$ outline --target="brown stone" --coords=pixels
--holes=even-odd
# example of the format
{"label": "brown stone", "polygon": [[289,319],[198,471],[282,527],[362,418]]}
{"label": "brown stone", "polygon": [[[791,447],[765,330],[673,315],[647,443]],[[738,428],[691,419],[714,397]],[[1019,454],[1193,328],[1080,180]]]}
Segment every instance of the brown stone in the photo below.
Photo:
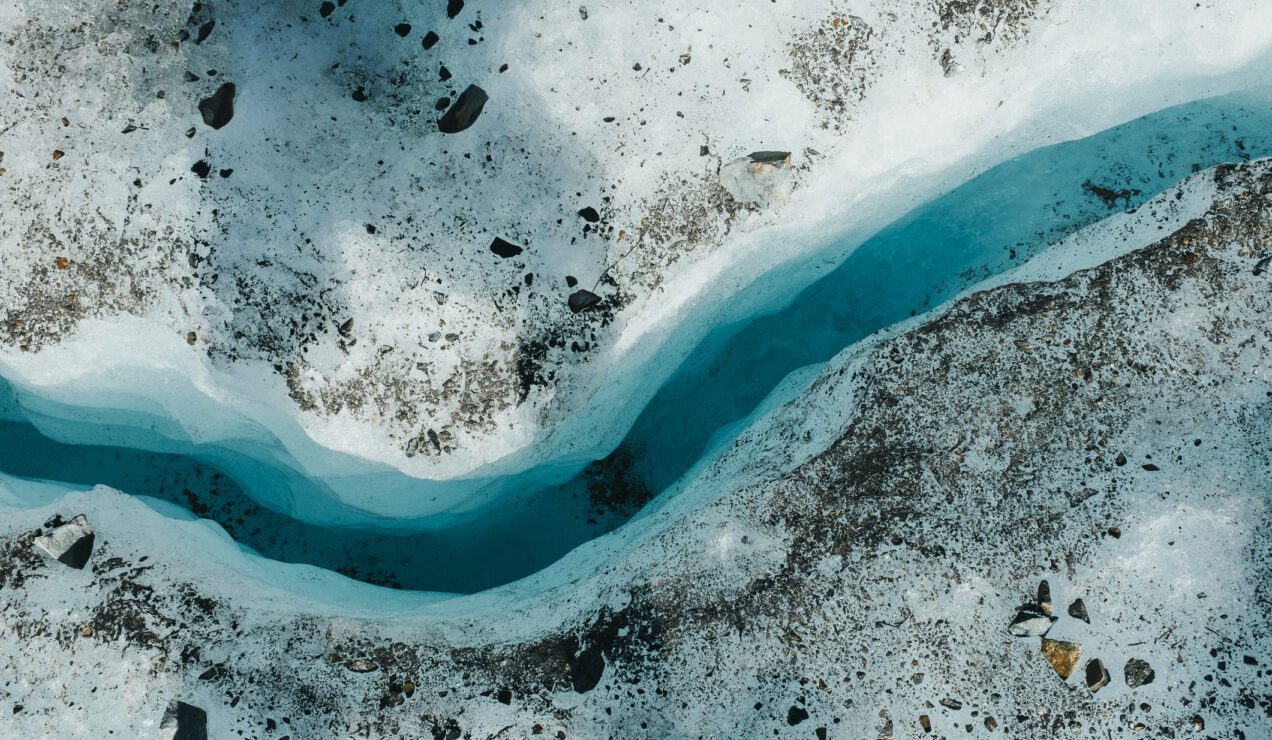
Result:
{"label": "brown stone", "polygon": [[1080,644],[1070,642],[1043,638],[1041,648],[1044,656],[1053,668],[1062,679],[1068,679],[1072,674],[1080,659],[1082,651]]}

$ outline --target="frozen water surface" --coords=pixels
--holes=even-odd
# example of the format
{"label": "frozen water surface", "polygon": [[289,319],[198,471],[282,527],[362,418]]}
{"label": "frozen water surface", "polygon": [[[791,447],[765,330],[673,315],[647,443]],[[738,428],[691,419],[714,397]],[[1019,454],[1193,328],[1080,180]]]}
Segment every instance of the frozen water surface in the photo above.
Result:
{"label": "frozen water surface", "polygon": [[[1170,108],[1090,137],[1033,151],[996,167],[918,209],[851,251],[848,258],[774,312],[716,328],[657,392],[615,453],[577,473],[576,462],[564,461],[486,483],[499,494],[466,511],[420,518],[388,519],[354,511],[329,492],[323,474],[311,474],[266,433],[220,445],[180,441],[189,435],[158,406],[138,404],[125,414],[115,402],[94,421],[81,402],[74,410],[5,385],[0,472],[83,485],[102,484],[172,504],[219,523],[238,543],[270,559],[316,565],[373,583],[423,591],[471,593],[516,580],[547,566],[573,548],[620,525],[733,435],[773,389],[796,369],[823,362],[870,333],[936,306],[976,283],[1018,265],[1085,226],[1140,205],[1193,172],[1219,164],[1272,154],[1272,104],[1265,92],[1247,92]],[[416,483],[401,473],[363,474],[363,486],[394,486],[408,494]],[[313,521],[316,500],[331,502],[322,524]],[[55,439],[96,440],[99,444],[69,444]]]}

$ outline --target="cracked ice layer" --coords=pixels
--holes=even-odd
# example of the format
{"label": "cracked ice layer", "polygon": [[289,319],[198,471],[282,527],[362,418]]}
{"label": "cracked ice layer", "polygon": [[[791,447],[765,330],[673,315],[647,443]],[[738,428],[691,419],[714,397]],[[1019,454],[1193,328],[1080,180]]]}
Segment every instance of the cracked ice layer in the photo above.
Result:
{"label": "cracked ice layer", "polygon": [[[777,306],[879,227],[1013,152],[1088,133],[1168,104],[1243,86],[1266,55],[1262,4],[1205,11],[1147,3],[1098,12],[1080,2],[1048,7],[980,45],[933,37],[927,12],[904,2],[862,17],[879,42],[860,62],[860,99],[841,112],[818,97],[842,81],[819,78],[816,33],[833,10],[826,4],[760,9],[745,29],[712,5],[651,4],[589,15],[529,4],[483,9],[484,41],[467,50],[459,31],[427,57],[381,43],[401,18],[362,8],[358,24],[306,25],[254,3],[249,13],[230,1],[205,42],[153,60],[141,36],[180,29],[188,10],[159,5],[161,17],[109,16],[84,3],[94,44],[60,25],[67,14],[34,2],[6,7],[1,27],[21,42],[0,66],[0,85],[43,93],[0,118],[7,192],[28,205],[0,216],[6,274],[33,274],[48,262],[42,228],[81,265],[83,248],[130,218],[147,248],[102,261],[101,301],[59,338],[26,357],[10,343],[2,361],[37,416],[64,438],[113,405],[141,426],[119,440],[176,449],[195,441],[218,443],[216,454],[261,458],[321,481],[322,492],[298,499],[284,477],[259,492],[269,504],[312,520],[463,514],[499,497],[489,480],[532,469],[517,485],[558,480],[613,447],[648,399],[709,328]],[[416,349],[444,318],[460,338],[426,358],[440,377],[477,377],[488,358],[503,361],[566,313],[560,285],[513,311],[494,311],[488,303],[524,271],[484,260],[491,237],[534,237],[525,271],[550,281],[575,273],[588,284],[630,247],[618,238],[578,251],[554,220],[583,206],[572,193],[612,197],[606,222],[636,235],[644,214],[667,201],[665,185],[709,172],[699,156],[703,134],[723,157],[779,144],[800,152],[805,169],[790,203],[778,212],[739,214],[734,230],[675,251],[691,220],[672,206],[649,229],[666,240],[615,272],[616,294],[633,296],[600,332],[586,362],[564,362],[553,385],[533,388],[523,404],[509,403],[506,389],[477,389],[475,427],[455,430],[455,451],[432,458],[405,452],[432,427],[400,422],[400,414],[420,407],[449,418],[475,398],[432,401],[411,395],[360,411],[298,400],[343,395],[370,372],[373,397],[413,374]],[[272,299],[269,314],[243,310],[272,286],[309,296],[309,273],[343,295],[325,336],[280,376],[262,341],[241,345],[237,332],[258,338],[295,318]],[[459,88],[479,78],[492,98],[467,139],[441,138],[402,123],[404,112],[438,89],[431,66],[443,58]],[[198,101],[216,88],[208,68],[237,84],[236,118],[220,130],[185,139]],[[175,243],[209,241],[219,256],[189,269],[155,262]],[[361,104],[348,93],[386,69],[410,77],[407,96],[383,85]],[[345,44],[376,52],[362,66],[333,68]],[[348,315],[361,342],[340,352],[334,327]],[[189,174],[190,164],[205,160],[234,174],[202,181]],[[489,141],[498,157],[495,176],[465,164],[464,153],[481,162]],[[17,310],[34,283],[15,281],[0,302]],[[136,306],[108,289],[131,281],[150,299]],[[46,166],[44,141],[72,137],[54,168]],[[964,73],[948,78],[939,60],[951,42]],[[393,470],[439,482],[410,488]],[[444,23],[420,9],[416,30]],[[202,79],[187,89],[176,81],[190,68]],[[622,107],[625,119],[605,123],[605,107]],[[398,247],[427,230],[418,250]],[[193,351],[182,340],[193,329],[201,343]],[[794,59],[806,77],[784,77]],[[293,228],[314,232],[298,244]],[[140,213],[134,203],[163,204]]]}

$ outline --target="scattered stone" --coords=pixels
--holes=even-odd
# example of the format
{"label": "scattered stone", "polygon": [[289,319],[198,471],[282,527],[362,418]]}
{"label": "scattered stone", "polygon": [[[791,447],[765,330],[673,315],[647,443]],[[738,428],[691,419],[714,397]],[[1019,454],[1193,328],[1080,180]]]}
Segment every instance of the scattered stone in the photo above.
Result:
{"label": "scattered stone", "polygon": [[789,708],[787,720],[789,726],[796,726],[810,718],[807,710],[802,707],[793,705]]}
{"label": "scattered stone", "polygon": [[1047,614],[1035,610],[1031,607],[1021,607],[1007,629],[1010,634],[1017,637],[1040,637],[1044,635],[1050,630],[1055,618]]}
{"label": "scattered stone", "polygon": [[216,23],[215,20],[209,20],[199,27],[194,43],[197,45],[201,45],[210,35],[215,27]]}
{"label": "scattered stone", "polygon": [[586,21],[589,17],[588,10],[586,6],[579,6],[579,13],[582,20]]}
{"label": "scattered stone", "polygon": [[410,680],[406,680],[402,686],[403,694],[408,698],[412,697],[415,691],[415,684]]}
{"label": "scattered stone", "polygon": [[395,26],[394,30],[396,34],[405,39],[411,33],[412,27],[410,23],[400,23]]}
{"label": "scattered stone", "polygon": [[931,722],[929,716],[925,714],[919,717],[919,722],[925,734],[930,733],[932,729]]}
{"label": "scattered stone", "polygon": [[363,658],[348,661],[346,664],[346,668],[351,671],[358,673],[367,673],[375,671],[378,667],[376,663],[369,659]]}
{"label": "scattered stone", "polygon": [[205,160],[200,160],[191,167],[191,172],[192,172],[201,179],[206,180],[211,172],[211,165]]}
{"label": "scattered stone", "polygon": [[579,216],[589,223],[597,223],[600,219],[600,215],[596,209],[590,206],[582,209],[578,213]]}
{"label": "scattered stone", "polygon": [[1067,609],[1069,616],[1080,620],[1090,625],[1089,615],[1083,600],[1080,598],[1074,601]]}
{"label": "scattered stone", "polygon": [[1124,667],[1124,676],[1126,684],[1132,688],[1136,688],[1152,683],[1155,678],[1155,672],[1148,662],[1137,658],[1133,658],[1128,660]]}
{"label": "scattered stone", "polygon": [[81,569],[86,565],[92,553],[94,541],[94,534],[85,516],[81,514],[74,517],[71,521],[56,527],[49,534],[36,537],[34,543],[36,547],[50,557],[72,568]]}
{"label": "scattered stone", "polygon": [[448,68],[443,65],[439,67],[439,79],[444,82],[451,79],[452,75]]}
{"label": "scattered stone", "polygon": [[1025,352],[1030,352],[1034,350],[1035,346],[1031,341],[1024,339],[1019,339],[1014,341],[1014,344],[1018,350]]}
{"label": "scattered stone", "polygon": [[998,723],[996,719],[992,716],[986,716],[984,721],[984,725],[987,730],[991,732],[995,731],[998,727]]}
{"label": "scattered stone", "polygon": [[1255,666],[1259,665],[1259,661],[1255,657],[1248,655],[1243,655],[1243,663],[1246,665]]}
{"label": "scattered stone", "polygon": [[719,176],[721,184],[733,199],[739,203],[763,207],[780,205],[788,200],[793,184],[790,152],[759,151],[727,163],[721,168]]}
{"label": "scattered stone", "polygon": [[962,703],[954,699],[946,697],[940,700],[941,705],[949,709],[957,711],[963,707]]}
{"label": "scattered stone", "polygon": [[1141,466],[1145,471],[1152,472],[1156,472],[1160,471],[1159,466],[1151,463],[1147,463]]}
{"label": "scattered stone", "polygon": [[1044,656],[1049,663],[1060,677],[1067,680],[1072,674],[1080,659],[1082,650],[1079,644],[1065,641],[1053,640],[1043,637],[1041,649]]}
{"label": "scattered stone", "polygon": [[524,251],[522,247],[518,246],[499,237],[495,237],[489,247],[490,251],[502,258],[507,259],[519,255]]}
{"label": "scattered stone", "polygon": [[338,332],[343,336],[347,337],[351,335],[354,327],[354,318],[349,318],[338,327]]}
{"label": "scattered stone", "polygon": [[1127,459],[1124,453],[1119,453],[1115,459],[1115,464],[1120,467],[1127,465]]}
{"label": "scattered stone", "polygon": [[422,48],[428,50],[438,43],[440,37],[433,31],[428,31],[422,39]]}
{"label": "scattered stone", "polygon": [[54,150],[52,154],[52,160],[57,161],[64,157],[65,153],[61,150]]}
{"label": "scattered stone", "polygon": [[321,3],[319,10],[320,16],[323,18],[328,18],[334,11],[336,7],[330,0],[326,0]]}
{"label": "scattered stone", "polygon": [[360,86],[355,89],[351,95],[352,99],[356,102],[366,102],[369,98],[364,87]]}
{"label": "scattered stone", "polygon": [[453,19],[462,11],[464,4],[463,0],[448,0],[447,11],[448,18]]}
{"label": "scattered stone", "polygon": [[1121,531],[1120,527],[1114,526],[1113,527],[1109,527],[1107,531],[1110,536],[1118,540],[1121,536]]}
{"label": "scattered stone", "polygon": [[201,101],[198,105],[198,109],[205,124],[215,129],[220,129],[226,125],[232,120],[234,113],[234,101],[236,94],[236,86],[232,83],[223,83],[213,95]]}
{"label": "scattered stone", "polygon": [[571,294],[568,299],[568,306],[572,313],[580,313],[589,309],[597,305],[601,302],[601,298],[594,293],[585,289],[581,289]]}
{"label": "scattered stone", "polygon": [[505,705],[511,705],[512,694],[511,689],[503,688],[497,691],[496,700]]}
{"label": "scattered stone", "polygon": [[600,650],[594,646],[580,652],[571,662],[571,684],[576,693],[587,693],[597,686],[604,672],[605,666],[604,658]]}
{"label": "scattered stone", "polygon": [[1042,612],[1047,615],[1051,615],[1053,611],[1052,599],[1049,582],[1044,579],[1039,584],[1037,591],[1037,603]]}
{"label": "scattered stone", "polygon": [[63,270],[68,269],[69,265],[69,259],[64,256],[59,256],[55,258],[55,265],[59,270]]}
{"label": "scattered stone", "polygon": [[1257,262],[1252,273],[1256,276],[1259,276],[1266,272],[1270,264],[1272,264],[1272,257],[1264,257]]}
{"label": "scattered stone", "polygon": [[460,95],[453,106],[451,106],[438,122],[439,130],[445,134],[453,134],[461,132],[472,126],[480,115],[488,99],[486,92],[481,88],[475,85],[469,85]]}
{"label": "scattered stone", "polygon": [[204,740],[208,737],[207,730],[207,715],[205,710],[196,706],[177,700],[173,700],[168,704],[160,724],[159,737],[165,740]]}
{"label": "scattered stone", "polygon": [[1107,670],[1099,659],[1093,659],[1088,661],[1085,667],[1085,681],[1088,688],[1093,694],[1109,683],[1110,677]]}

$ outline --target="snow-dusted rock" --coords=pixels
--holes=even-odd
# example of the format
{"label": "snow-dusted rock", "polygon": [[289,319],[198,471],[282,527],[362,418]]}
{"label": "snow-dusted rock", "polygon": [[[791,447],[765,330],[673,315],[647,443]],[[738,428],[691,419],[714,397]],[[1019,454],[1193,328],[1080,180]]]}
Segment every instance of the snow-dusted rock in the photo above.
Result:
{"label": "snow-dusted rock", "polygon": [[37,536],[34,540],[35,547],[48,556],[72,568],[81,569],[86,565],[93,552],[94,534],[85,515],[77,515],[71,521],[55,526],[49,534]]}
{"label": "snow-dusted rock", "polygon": [[162,740],[204,740],[208,739],[207,726],[207,712],[201,708],[178,700],[172,700],[165,711],[159,727],[158,737]]}
{"label": "snow-dusted rock", "polygon": [[747,156],[732,161],[722,166],[720,172],[720,183],[733,199],[739,203],[763,207],[772,207],[784,204],[789,199],[793,185],[791,152],[755,152]]}

